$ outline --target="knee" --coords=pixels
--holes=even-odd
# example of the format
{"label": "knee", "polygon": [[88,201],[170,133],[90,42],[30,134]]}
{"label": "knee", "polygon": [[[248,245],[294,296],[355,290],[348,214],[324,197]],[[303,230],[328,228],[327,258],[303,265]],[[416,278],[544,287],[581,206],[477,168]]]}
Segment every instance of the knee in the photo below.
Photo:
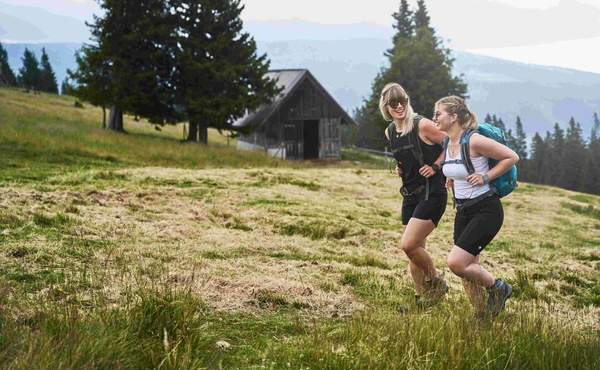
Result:
{"label": "knee", "polygon": [[401,249],[409,256],[419,247],[419,243],[414,240],[407,238],[408,239],[403,239],[401,243]]}
{"label": "knee", "polygon": [[464,262],[455,257],[450,255],[447,259],[447,265],[450,270],[456,275],[460,277],[464,275],[466,267],[467,267],[464,263]]}

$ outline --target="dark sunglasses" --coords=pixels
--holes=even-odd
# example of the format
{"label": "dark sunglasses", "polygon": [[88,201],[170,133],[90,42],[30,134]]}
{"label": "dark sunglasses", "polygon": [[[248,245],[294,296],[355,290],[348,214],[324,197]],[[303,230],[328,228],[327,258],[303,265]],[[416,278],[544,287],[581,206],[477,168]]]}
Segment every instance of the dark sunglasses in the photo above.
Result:
{"label": "dark sunglasses", "polygon": [[387,106],[388,106],[393,109],[397,109],[401,106],[405,106],[407,102],[405,99],[394,99],[387,102]]}

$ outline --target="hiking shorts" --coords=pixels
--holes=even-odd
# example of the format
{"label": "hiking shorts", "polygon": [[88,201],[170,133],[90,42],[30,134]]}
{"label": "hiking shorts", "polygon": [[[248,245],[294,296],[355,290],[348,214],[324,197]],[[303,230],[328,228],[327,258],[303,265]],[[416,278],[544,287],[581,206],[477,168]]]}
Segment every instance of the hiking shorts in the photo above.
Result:
{"label": "hiking shorts", "polygon": [[484,199],[474,204],[464,208],[459,205],[457,209],[454,225],[454,244],[474,256],[476,256],[490,243],[502,227],[504,216],[502,205],[498,196],[496,195]]}
{"label": "hiking shorts", "polygon": [[431,220],[437,228],[438,223],[445,211],[447,202],[447,192],[435,193],[430,195],[428,200],[422,200],[418,202],[403,202],[402,209],[402,224],[407,225],[410,219],[414,218],[422,220]]}

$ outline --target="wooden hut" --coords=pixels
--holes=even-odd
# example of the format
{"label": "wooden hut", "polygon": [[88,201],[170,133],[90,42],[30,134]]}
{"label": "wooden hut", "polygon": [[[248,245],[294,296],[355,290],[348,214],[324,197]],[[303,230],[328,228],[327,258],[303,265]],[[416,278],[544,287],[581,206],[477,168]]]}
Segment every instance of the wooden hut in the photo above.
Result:
{"label": "wooden hut", "polygon": [[234,126],[247,128],[251,130],[249,134],[240,136],[237,141],[237,147],[241,150],[263,150],[273,156],[284,159],[341,159],[341,124],[357,124],[322,86],[308,70],[304,69],[271,70],[266,76],[277,81],[277,86],[283,89],[270,105],[265,105],[254,111],[250,112],[236,122]]}

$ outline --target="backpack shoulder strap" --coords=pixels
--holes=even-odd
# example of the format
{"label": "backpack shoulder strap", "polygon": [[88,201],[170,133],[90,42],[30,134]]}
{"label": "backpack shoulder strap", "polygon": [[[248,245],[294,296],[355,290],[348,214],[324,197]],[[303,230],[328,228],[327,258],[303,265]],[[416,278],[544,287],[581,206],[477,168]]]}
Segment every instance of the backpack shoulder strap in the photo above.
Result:
{"label": "backpack shoulder strap", "polygon": [[388,142],[391,143],[393,135],[394,122],[391,122],[386,129]]}
{"label": "backpack shoulder strap", "polygon": [[443,166],[446,160],[446,155],[449,143],[449,138],[450,137],[446,136],[443,141],[442,144],[442,150],[444,157],[442,158],[444,158],[441,163],[441,166]]}
{"label": "backpack shoulder strap", "polygon": [[419,123],[423,117],[419,115],[415,115],[413,119],[414,126],[412,131],[409,136],[409,140],[413,141],[414,148],[413,152],[420,166],[424,166],[424,158],[422,148],[420,143],[419,134]]}
{"label": "backpack shoulder strap", "polygon": [[475,169],[470,156],[470,139],[472,135],[477,131],[473,130],[466,130],[463,134],[460,140],[461,157],[463,161],[468,173],[471,174],[475,173]]}

